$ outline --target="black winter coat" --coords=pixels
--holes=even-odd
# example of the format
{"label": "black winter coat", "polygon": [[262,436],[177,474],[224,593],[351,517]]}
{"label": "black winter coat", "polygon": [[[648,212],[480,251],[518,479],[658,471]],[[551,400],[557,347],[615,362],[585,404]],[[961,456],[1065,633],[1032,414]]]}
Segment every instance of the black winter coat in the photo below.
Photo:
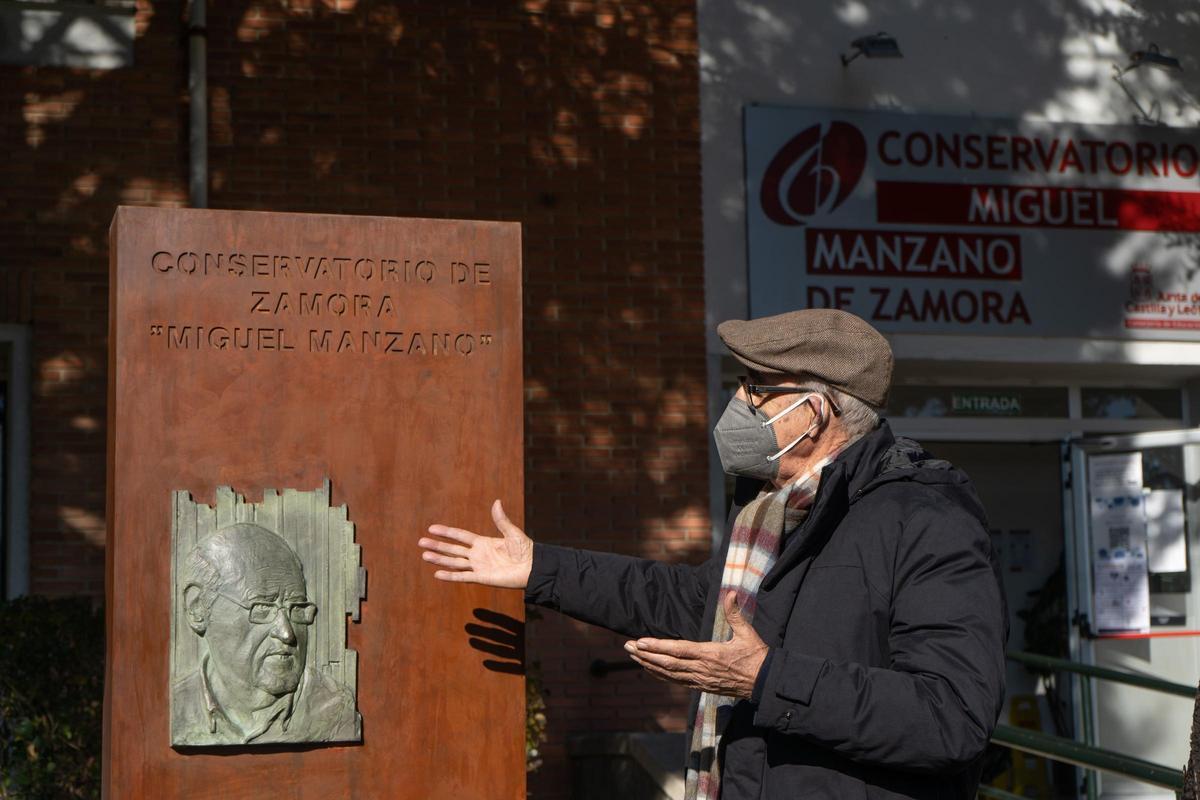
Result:
{"label": "black winter coat", "polygon": [[[764,577],[752,626],[772,649],[754,699],[738,701],[721,741],[722,800],[974,798],[980,761],[1003,704],[1007,623],[1000,578],[980,502],[968,477],[945,461],[935,460],[914,441],[895,438],[884,424],[849,447],[825,469],[811,513],[799,528],[787,535],[777,565]],[[728,535],[720,554],[702,566],[692,566],[544,545],[536,545],[526,599],[626,635],[709,641]],[[759,487],[740,486],[730,520]]]}

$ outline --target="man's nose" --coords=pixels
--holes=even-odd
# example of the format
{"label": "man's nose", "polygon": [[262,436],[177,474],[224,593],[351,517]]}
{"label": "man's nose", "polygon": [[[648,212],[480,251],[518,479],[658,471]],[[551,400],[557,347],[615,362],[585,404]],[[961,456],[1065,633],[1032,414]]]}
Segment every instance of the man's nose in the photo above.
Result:
{"label": "man's nose", "polygon": [[278,609],[271,627],[271,636],[289,645],[295,645],[297,641],[296,637],[295,630],[290,620],[287,609]]}

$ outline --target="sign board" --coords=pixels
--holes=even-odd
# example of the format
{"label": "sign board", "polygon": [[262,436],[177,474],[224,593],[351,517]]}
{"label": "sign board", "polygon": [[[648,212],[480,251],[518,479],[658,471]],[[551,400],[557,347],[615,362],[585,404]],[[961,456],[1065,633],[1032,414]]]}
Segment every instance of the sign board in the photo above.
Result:
{"label": "sign board", "polygon": [[892,417],[1002,417],[1057,418],[1065,417],[1069,414],[1068,391],[1062,387],[949,386],[901,385],[890,388],[887,412]]}
{"label": "sign board", "polygon": [[1193,132],[1133,126],[1106,126],[874,112],[752,106],[745,111],[750,312],[754,317],[809,307],[835,307],[850,310],[889,332],[1200,340],[1200,154]]}
{"label": "sign board", "polygon": [[152,208],[119,208],[111,228],[106,677],[103,783],[108,798],[409,798],[525,798],[523,665],[518,649],[498,644],[519,635],[523,606],[519,592],[436,582],[420,559],[416,541],[434,521],[490,531],[489,504],[498,496],[518,521],[523,496],[520,227],[507,223]]}

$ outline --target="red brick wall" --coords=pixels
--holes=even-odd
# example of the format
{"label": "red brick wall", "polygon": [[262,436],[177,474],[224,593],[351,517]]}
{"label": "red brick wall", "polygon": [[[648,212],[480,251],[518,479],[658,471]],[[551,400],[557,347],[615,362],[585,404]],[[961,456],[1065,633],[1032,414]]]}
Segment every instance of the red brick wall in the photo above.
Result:
{"label": "red brick wall", "polygon": [[143,8],[138,17],[137,69],[94,71],[0,67],[0,269],[6,273],[0,285],[9,296],[0,305],[1,321],[32,323],[32,368],[31,581],[35,593],[104,595],[105,427],[107,303],[107,227],[116,205],[123,203],[183,204],[186,200],[185,152],[181,135],[185,62],[179,46],[180,27],[174,15]]}
{"label": "red brick wall", "polygon": [[[468,3],[240,2],[210,3],[211,207],[516,220],[524,224],[525,273],[527,528],[540,540],[668,558],[703,559],[708,549],[706,438],[695,5],[691,0],[640,3],[519,1]],[[32,560],[34,589],[42,593],[102,592],[106,256],[106,226],[117,203],[186,204],[186,82],[183,31],[175,4],[142,4],[135,69],[107,72],[0,68],[1,135],[10,158],[1,166],[0,233],[5,245],[4,267],[30,270],[35,349]],[[529,655],[545,675],[551,738],[530,788],[539,799],[566,796],[565,737],[574,730],[682,728],[685,694],[633,672],[592,679],[586,669],[593,658],[623,659],[619,638],[547,614],[529,627]]]}

